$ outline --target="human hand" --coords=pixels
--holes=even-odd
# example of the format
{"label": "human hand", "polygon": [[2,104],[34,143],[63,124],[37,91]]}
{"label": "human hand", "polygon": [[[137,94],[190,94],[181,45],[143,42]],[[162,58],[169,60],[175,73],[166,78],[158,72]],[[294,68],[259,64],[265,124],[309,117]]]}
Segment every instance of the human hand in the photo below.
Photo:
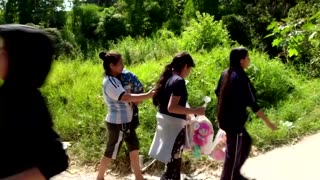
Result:
{"label": "human hand", "polygon": [[148,97],[152,98],[154,96],[155,92],[155,87],[153,87],[153,88],[149,90],[147,94],[148,94]]}

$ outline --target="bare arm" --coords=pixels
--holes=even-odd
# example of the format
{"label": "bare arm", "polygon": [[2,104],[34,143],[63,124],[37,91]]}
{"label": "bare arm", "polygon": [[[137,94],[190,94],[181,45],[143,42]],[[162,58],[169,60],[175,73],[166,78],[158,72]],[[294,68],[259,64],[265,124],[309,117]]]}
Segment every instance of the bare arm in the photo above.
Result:
{"label": "bare arm", "polygon": [[205,108],[203,107],[194,108],[190,108],[184,107],[178,104],[181,97],[179,96],[171,96],[168,105],[168,110],[170,113],[181,114],[187,114],[204,115],[205,113]]}
{"label": "bare arm", "polygon": [[275,130],[277,129],[276,125],[274,125],[265,115],[264,113],[261,109],[257,111],[256,114],[259,118],[261,118],[264,122],[270,129]]}
{"label": "bare arm", "polygon": [[[131,102],[137,106],[142,103],[142,101],[139,101],[135,102]],[[130,89],[126,89],[126,92],[129,94],[131,94],[131,90]]]}
{"label": "bare arm", "polygon": [[151,98],[152,98],[154,94],[154,90],[152,88],[149,92],[140,94],[131,94],[126,92],[121,96],[120,101],[131,102],[140,102],[146,99]]}
{"label": "bare arm", "polygon": [[256,99],[255,90],[249,80],[247,88],[247,101],[249,104],[249,105],[253,111],[254,112],[255,112],[257,116],[263,120],[264,122],[270,129],[275,130],[277,129],[276,125],[271,122],[267,117],[262,110],[258,105]]}

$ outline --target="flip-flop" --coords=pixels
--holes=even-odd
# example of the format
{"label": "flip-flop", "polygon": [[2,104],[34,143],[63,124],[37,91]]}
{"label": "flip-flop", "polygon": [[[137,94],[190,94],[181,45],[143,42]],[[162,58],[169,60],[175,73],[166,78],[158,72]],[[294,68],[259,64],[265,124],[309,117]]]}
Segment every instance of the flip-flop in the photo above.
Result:
{"label": "flip-flop", "polygon": [[155,159],[151,160],[153,161],[149,161],[147,165],[142,168],[141,169],[142,173],[146,172],[149,167],[154,164],[157,160]]}

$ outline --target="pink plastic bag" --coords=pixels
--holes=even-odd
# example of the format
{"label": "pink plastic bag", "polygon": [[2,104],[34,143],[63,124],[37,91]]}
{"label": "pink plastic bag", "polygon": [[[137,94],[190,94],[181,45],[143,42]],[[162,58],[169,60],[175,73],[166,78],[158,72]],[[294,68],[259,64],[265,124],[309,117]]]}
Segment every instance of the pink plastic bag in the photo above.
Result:
{"label": "pink plastic bag", "polygon": [[214,131],[211,123],[207,117],[203,115],[199,116],[198,116],[194,119],[189,121],[186,127],[186,139],[184,148],[187,150],[191,150],[192,151],[194,146],[199,146],[201,151],[201,154],[205,155],[209,155],[212,151],[213,143]]}
{"label": "pink plastic bag", "polygon": [[226,145],[226,133],[221,129],[219,129],[219,131],[217,133],[213,143],[213,149],[210,155],[214,160],[219,161],[224,161],[225,157]]}

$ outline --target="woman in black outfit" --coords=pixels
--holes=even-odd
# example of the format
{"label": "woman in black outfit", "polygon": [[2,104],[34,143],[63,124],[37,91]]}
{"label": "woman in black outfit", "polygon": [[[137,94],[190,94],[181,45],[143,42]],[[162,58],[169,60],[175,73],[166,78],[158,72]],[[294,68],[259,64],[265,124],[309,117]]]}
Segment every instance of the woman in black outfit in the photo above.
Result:
{"label": "woman in black outfit", "polygon": [[244,69],[248,67],[250,62],[248,51],[246,48],[233,48],[230,54],[230,67],[224,71],[221,76],[215,92],[218,98],[218,117],[219,127],[226,132],[227,138],[227,146],[226,155],[221,180],[245,180],[246,178],[240,174],[240,169],[248,157],[251,149],[252,141],[248,133],[244,127],[248,117],[248,114],[246,110],[247,107],[251,107],[252,111],[256,113],[258,117],[262,118],[266,125],[273,130],[275,130],[277,126],[270,122],[258,105],[256,99],[255,90],[250,81]]}
{"label": "woman in black outfit", "polygon": [[0,25],[0,77],[3,81],[3,85],[0,88],[0,140],[1,144],[0,151],[0,179],[13,180],[40,180],[49,179],[59,173],[67,169],[68,165],[68,157],[65,152],[57,134],[53,129],[53,123],[44,98],[39,90],[45,80],[50,69],[53,58],[54,49],[48,36],[44,31],[34,28],[22,25]]}
{"label": "woman in black outfit", "polygon": [[155,94],[153,97],[153,103],[158,108],[157,119],[158,123],[156,133],[149,154],[156,159],[165,163],[166,163],[165,173],[161,176],[161,180],[180,180],[181,172],[180,174],[183,148],[185,141],[185,128],[187,115],[191,114],[200,115],[205,115],[205,107],[190,108],[185,106],[188,100],[188,94],[184,77],[185,78],[190,74],[191,70],[195,65],[191,55],[185,52],[176,54],[170,64],[166,65],[156,85]]}

